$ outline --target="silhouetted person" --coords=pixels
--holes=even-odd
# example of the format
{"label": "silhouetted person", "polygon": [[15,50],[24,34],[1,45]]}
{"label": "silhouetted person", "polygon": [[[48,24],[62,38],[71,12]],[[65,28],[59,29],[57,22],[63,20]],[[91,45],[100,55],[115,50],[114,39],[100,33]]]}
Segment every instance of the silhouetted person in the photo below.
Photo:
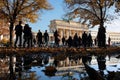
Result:
{"label": "silhouetted person", "polygon": [[36,45],[36,37],[35,39],[34,37],[33,42],[34,48]]}
{"label": "silhouetted person", "polygon": [[45,46],[49,45],[48,44],[49,39],[49,35],[46,29],[44,35]]}
{"label": "silhouetted person", "polygon": [[92,47],[92,37],[90,33],[89,34],[87,38],[87,43],[88,47]]}
{"label": "silhouetted person", "polygon": [[78,38],[78,42],[79,48],[82,44],[82,40],[80,36]]}
{"label": "silhouetted person", "polygon": [[29,33],[28,40],[28,47],[32,47],[33,46],[33,42],[32,41],[33,37],[31,27],[29,27],[29,30],[28,35]]}
{"label": "silhouetted person", "polygon": [[65,40],[66,42],[64,35],[62,38],[62,44],[64,47],[65,44]]}
{"label": "silhouetted person", "polygon": [[26,42],[28,45],[29,35],[29,25],[27,24],[25,24],[23,31],[24,34],[23,37],[24,38],[23,47],[26,47]]}
{"label": "silhouetted person", "polygon": [[111,40],[110,36],[109,38],[108,36],[108,46],[110,46]]}
{"label": "silhouetted person", "polygon": [[97,43],[97,38],[95,38],[94,40],[94,44],[96,47]]}
{"label": "silhouetted person", "polygon": [[37,37],[38,46],[40,47],[42,44],[42,32],[39,30],[36,37]]}
{"label": "silhouetted person", "polygon": [[87,42],[87,34],[84,32],[82,35],[82,44],[84,48],[86,48]]}
{"label": "silhouetted person", "polygon": [[19,47],[23,46],[21,45],[22,43],[22,24],[21,26],[22,22],[23,21],[19,21],[19,24],[15,26],[15,30],[16,38],[14,46],[17,47],[16,45],[18,41],[19,38]]}
{"label": "silhouetted person", "polygon": [[77,47],[78,45],[78,36],[76,32],[73,39],[74,47]]}
{"label": "silhouetted person", "polygon": [[105,32],[106,34],[106,29],[102,26],[100,27],[99,28],[97,37],[98,41],[98,47],[106,47],[106,37]]}
{"label": "silhouetted person", "polygon": [[54,33],[54,40],[55,38],[54,42],[55,40],[55,45],[58,46],[59,46],[59,41],[60,41],[58,37],[59,37],[59,35],[57,29]]}
{"label": "silhouetted person", "polygon": [[73,41],[71,36],[70,35],[67,41],[68,45],[68,47],[71,47],[73,44],[72,45]]}

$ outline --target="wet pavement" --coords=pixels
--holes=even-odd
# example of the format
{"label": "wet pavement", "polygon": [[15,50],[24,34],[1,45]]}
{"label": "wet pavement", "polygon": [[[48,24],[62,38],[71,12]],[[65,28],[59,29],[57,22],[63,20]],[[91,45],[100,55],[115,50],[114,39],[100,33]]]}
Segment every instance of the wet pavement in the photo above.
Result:
{"label": "wet pavement", "polygon": [[[26,80],[27,79],[32,80],[30,79],[34,78],[38,80],[69,80],[67,79],[76,80],[81,80],[83,78],[88,77],[88,73],[87,75],[85,68],[83,64],[82,56],[76,57],[78,58],[68,56],[62,60],[57,61],[56,64],[56,65],[52,63],[55,63],[55,56],[57,55],[44,54],[44,53],[42,54],[27,55],[21,56],[12,56],[13,71],[15,75],[15,78],[18,79]],[[106,66],[106,67],[103,71],[106,76],[108,73],[108,71],[116,71],[114,72],[120,71],[120,62],[119,58],[115,58],[119,56],[119,54],[114,54],[116,55],[109,55],[105,56]],[[5,56],[1,58],[0,59],[0,76],[1,80],[8,78],[10,75],[9,65],[10,61],[10,57],[9,56]],[[92,54],[91,59],[91,60],[86,62],[88,65],[98,71],[100,70],[98,64],[97,60],[98,56],[93,56]],[[51,66],[49,65],[55,66],[56,66],[57,71],[55,73],[45,74],[46,66]]]}

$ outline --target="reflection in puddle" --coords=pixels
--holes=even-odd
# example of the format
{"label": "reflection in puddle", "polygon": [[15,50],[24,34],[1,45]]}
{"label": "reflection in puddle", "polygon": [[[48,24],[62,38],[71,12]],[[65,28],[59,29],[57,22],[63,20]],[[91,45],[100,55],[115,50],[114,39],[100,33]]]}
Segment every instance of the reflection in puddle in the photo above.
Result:
{"label": "reflection in puddle", "polygon": [[[120,60],[115,57],[119,55],[109,56],[92,56],[88,55],[86,58],[86,56],[82,56],[76,55],[78,56],[72,56],[70,55],[65,57],[61,56],[62,55],[56,57],[56,56],[48,54],[33,54],[31,55],[27,55],[21,56],[16,55],[12,56],[12,60],[14,76],[16,79],[20,79],[24,80],[27,79],[31,79],[35,78],[37,80],[55,80],[53,79],[60,80],[69,80],[67,79],[75,80],[79,80],[83,78],[88,78],[88,74],[87,74],[83,63],[86,63],[91,67],[98,71],[98,70],[103,71],[104,74],[108,74],[108,71],[120,71]],[[0,79],[4,79],[4,80],[9,78],[10,76],[10,72],[9,68],[10,58],[9,56],[5,56],[0,58]],[[52,68],[50,68],[47,70],[45,68],[49,66],[55,66]],[[58,70],[54,72],[53,72],[53,68],[54,68]],[[98,64],[99,62],[99,65],[103,65],[102,66],[98,66]],[[50,69],[51,71],[51,72],[49,71]]]}

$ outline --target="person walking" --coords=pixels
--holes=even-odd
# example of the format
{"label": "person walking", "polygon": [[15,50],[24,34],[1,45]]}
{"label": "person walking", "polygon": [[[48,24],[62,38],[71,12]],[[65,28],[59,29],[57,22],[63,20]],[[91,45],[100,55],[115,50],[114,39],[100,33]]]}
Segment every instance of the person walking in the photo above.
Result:
{"label": "person walking", "polygon": [[31,27],[29,27],[28,34],[28,47],[33,47],[33,36]]}
{"label": "person walking", "polygon": [[23,37],[24,38],[23,47],[26,47],[26,43],[30,44],[29,43],[29,25],[27,24],[25,24],[23,31],[24,34]]}
{"label": "person walking", "polygon": [[36,38],[33,38],[33,46],[36,47]]}
{"label": "person walking", "polygon": [[78,47],[78,42],[79,44],[78,40],[78,36],[76,32],[73,38],[74,47]]}
{"label": "person walking", "polygon": [[65,40],[66,42],[64,35],[62,38],[62,45],[65,46]]}
{"label": "person walking", "polygon": [[82,35],[82,44],[84,48],[86,48],[87,42],[87,34],[84,32]]}
{"label": "person walking", "polygon": [[94,46],[98,45],[97,44],[97,38],[95,38],[94,41]]}
{"label": "person walking", "polygon": [[59,37],[59,35],[57,29],[54,33],[54,40],[55,38],[54,42],[55,40],[55,44],[58,48],[59,46],[59,41],[60,41],[58,37]]}
{"label": "person walking", "polygon": [[78,40],[78,46],[81,47],[82,43],[82,39],[79,35]]}
{"label": "person walking", "polygon": [[47,31],[46,29],[44,35],[45,46],[48,46],[49,36],[48,32]]}
{"label": "person walking", "polygon": [[112,38],[108,37],[108,46],[112,45],[109,43],[111,43],[111,39]]}
{"label": "person walking", "polygon": [[68,47],[72,47],[73,45],[73,40],[71,36],[70,35],[67,41]]}
{"label": "person walking", "polygon": [[87,37],[87,45],[88,47],[92,47],[93,42],[91,34],[89,32],[89,35]]}
{"label": "person walking", "polygon": [[37,37],[38,46],[41,47],[42,45],[42,32],[39,30],[36,37]]}
{"label": "person walking", "polygon": [[19,21],[19,24],[15,26],[15,30],[16,38],[14,45],[14,47],[18,47],[17,46],[18,38],[19,40],[19,45],[18,46],[21,47],[22,45],[21,46],[22,42],[22,24],[21,26],[22,22],[23,21]]}

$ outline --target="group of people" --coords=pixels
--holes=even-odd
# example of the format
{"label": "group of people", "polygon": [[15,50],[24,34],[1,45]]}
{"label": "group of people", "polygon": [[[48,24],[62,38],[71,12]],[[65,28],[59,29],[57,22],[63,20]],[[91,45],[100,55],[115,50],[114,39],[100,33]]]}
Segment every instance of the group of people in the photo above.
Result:
{"label": "group of people", "polygon": [[[19,24],[15,26],[15,30],[16,38],[14,45],[14,47],[32,47],[38,44],[39,48],[43,43],[42,36],[43,38],[42,33],[40,30],[39,30],[37,34],[37,36],[33,36],[32,32],[31,27],[27,24],[24,25],[24,29],[23,30],[22,21],[19,21]],[[48,35],[47,30],[45,30],[44,37],[44,41],[45,45],[48,45],[49,37],[49,33]],[[23,33],[23,37],[22,39],[22,35]],[[18,40],[19,42],[17,45]],[[21,41],[24,40],[23,42]]]}
{"label": "group of people", "polygon": [[[15,26],[15,30],[16,38],[14,45],[16,47],[31,47],[37,45],[38,47],[42,47],[44,43],[44,46],[48,46],[49,40],[49,35],[46,29],[43,35],[42,33],[39,29],[37,35],[33,37],[32,31],[30,26],[27,24],[24,25],[24,29],[23,30],[22,21],[19,21],[19,24]],[[64,35],[61,40],[59,37],[60,37],[60,36],[57,30],[56,30],[53,35],[54,37],[54,46],[59,47],[60,41],[61,41],[63,46],[74,47],[81,47],[81,46],[85,48],[88,47],[92,47],[93,43],[92,37],[90,33],[88,34],[85,32],[84,31],[81,37],[76,33],[75,34],[73,37],[70,35],[67,40]],[[97,40],[96,38],[94,41],[96,46],[97,43],[99,47],[105,46],[105,33],[104,35],[105,31],[104,28],[100,28],[98,32]],[[110,38],[108,43],[109,43],[110,46]],[[19,40],[19,44],[17,45],[18,40]],[[22,33],[23,35],[23,40],[22,37]],[[100,34],[103,33],[103,35]],[[24,40],[23,42],[21,41]],[[104,30],[104,34],[103,32]]]}
{"label": "group of people", "polygon": [[[44,43],[45,46],[48,46],[49,40],[49,35],[46,29],[43,35],[42,33],[39,29],[37,34],[34,38],[33,36],[31,28],[28,24],[25,24],[24,28],[23,30],[22,21],[19,21],[19,24],[15,26],[15,30],[16,38],[14,45],[15,47],[18,47],[18,46],[21,47],[23,46],[24,47],[32,47],[36,45],[38,45],[38,47],[42,47]],[[74,36],[73,39],[70,35],[68,39],[65,39],[64,35],[61,40],[59,37],[60,36],[57,30],[54,32],[54,41],[55,41],[54,45],[57,47],[59,47],[59,42],[61,41],[63,46],[74,47],[81,47],[79,46],[88,47],[86,46],[91,47],[92,45],[92,38],[90,32],[88,36],[86,33],[85,31],[82,35],[82,37],[78,36],[76,32]],[[24,40],[22,45],[22,33],[23,35],[23,40]],[[18,40],[19,40],[19,44],[17,45]]]}
{"label": "group of people", "polygon": [[69,38],[67,40],[64,35],[61,40],[60,38],[59,40],[59,38],[60,34],[59,36],[57,29],[54,33],[55,43],[56,46],[59,46],[59,42],[61,41],[63,46],[74,47],[81,47],[79,46],[87,47],[91,47],[93,43],[91,34],[89,32],[88,36],[86,32],[85,31],[82,35],[82,37],[78,36],[78,35],[76,32],[75,34],[72,39],[72,36],[69,36]]}
{"label": "group of people", "polygon": [[[32,41],[33,43],[32,39],[33,35],[32,37],[32,32],[31,27],[27,24],[26,23],[23,30],[22,21],[19,21],[19,24],[15,26],[15,30],[16,38],[14,45],[16,47],[18,47],[19,46],[19,47],[23,47],[21,46],[26,47],[27,46],[28,47],[32,47]],[[23,38],[24,40],[22,45],[22,35],[24,33]],[[18,46],[17,46],[17,43],[19,39],[19,43]]]}
{"label": "group of people", "polygon": [[[42,47],[44,43],[46,47],[47,46],[48,46],[49,39],[49,35],[46,29],[45,32],[43,36],[42,37],[42,32],[39,30],[36,37],[37,39],[38,47]],[[43,39],[44,36],[44,41]]]}
{"label": "group of people", "polygon": [[87,36],[87,33],[85,31],[82,35],[82,37],[78,36],[78,34],[76,32],[73,38],[70,36],[69,37],[66,41],[67,45],[70,47],[81,47],[81,46],[85,48],[88,47],[92,47],[93,42],[92,39],[90,32]]}

